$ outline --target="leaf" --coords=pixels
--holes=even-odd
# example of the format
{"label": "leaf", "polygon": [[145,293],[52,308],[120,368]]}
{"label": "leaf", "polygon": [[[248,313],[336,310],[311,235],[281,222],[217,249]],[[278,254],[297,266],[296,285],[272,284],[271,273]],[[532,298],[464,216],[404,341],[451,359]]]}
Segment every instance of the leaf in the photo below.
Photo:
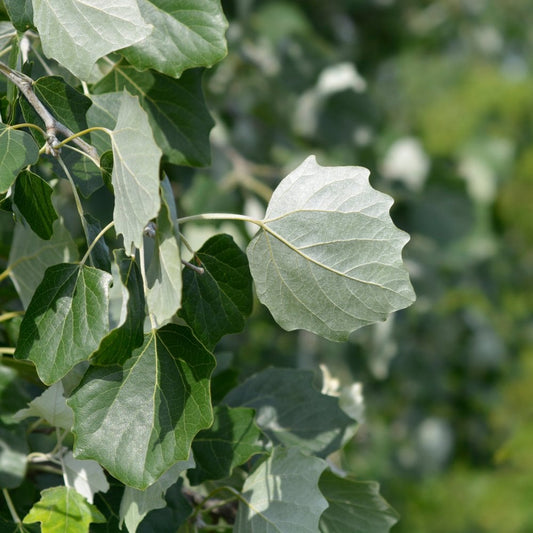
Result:
{"label": "leaf", "polygon": [[399,516],[379,494],[379,485],[374,482],[356,481],[349,478],[341,478],[326,470],[322,475],[319,482],[319,488],[329,503],[329,507],[323,513],[320,520],[320,533],[344,533],[348,530],[352,533],[387,533],[394,524],[398,522]]}
{"label": "leaf", "polygon": [[17,421],[14,418],[15,413],[26,406],[31,397],[26,389],[27,382],[19,375],[17,371],[9,367],[4,364],[0,364],[0,422],[9,425]]}
{"label": "leaf", "polygon": [[26,439],[25,427],[21,426],[17,426],[7,425],[0,421],[0,489],[9,489],[17,487],[22,483],[26,473],[27,455],[29,451]]}
{"label": "leaf", "polygon": [[68,264],[58,264],[47,269],[43,280],[37,289],[22,321],[15,356],[20,359],[30,359],[35,363],[39,376],[44,383],[50,384],[60,379],[79,362],[86,360],[97,347],[102,337],[108,332],[108,295],[111,276],[105,272],[84,265]]}
{"label": "leaf", "polygon": [[53,223],[58,217],[51,200],[53,190],[48,183],[39,176],[29,171],[25,170],[18,175],[15,186],[14,201],[18,209],[33,230],[41,239],[48,240],[52,237],[53,231]]}
{"label": "leaf", "polygon": [[250,407],[256,410],[256,422],[274,443],[286,446],[297,446],[303,451],[325,457],[342,446],[344,433],[350,430],[356,423],[341,410],[336,398],[322,394],[313,386],[313,372],[294,369],[269,368],[251,377],[224,397],[223,403],[232,406]]}
{"label": "leaf", "polygon": [[104,523],[105,519],[95,506],[91,504],[75,490],[64,486],[47,488],[41,492],[41,498],[23,519],[23,523],[27,524],[37,522],[41,522],[42,533],[56,533],[60,532],[77,533],[88,533],[90,523]]}
{"label": "leaf", "polygon": [[115,477],[127,485],[143,490],[153,483],[176,462],[188,459],[191,442],[197,432],[209,426],[213,420],[209,392],[209,378],[215,364],[213,356],[196,340],[189,328],[170,324],[146,335],[144,345],[138,349],[122,368],[117,366],[89,369],[78,388],[67,401],[74,411],[75,456],[96,460]]}
{"label": "leaf", "polygon": [[53,222],[53,236],[48,240],[44,240],[37,236],[31,229],[20,223],[15,225],[13,240],[9,256],[10,277],[25,308],[27,308],[36,289],[43,279],[44,273],[48,267],[64,262],[74,261],[78,259],[77,248],[70,234],[65,227],[62,218]]}
{"label": "leaf", "polygon": [[4,124],[0,123],[0,193],[6,192],[12,184],[22,168],[37,162],[39,156],[38,152],[38,148],[31,135],[19,130],[15,130]]}
{"label": "leaf", "polygon": [[139,524],[150,511],[163,508],[167,505],[164,496],[168,489],[176,483],[181,473],[190,468],[194,467],[195,463],[191,453],[191,457],[186,461],[179,461],[168,470],[153,484],[149,486],[146,490],[142,491],[126,486],[124,492],[120,507],[120,527],[124,521],[129,533],[135,533]]}
{"label": "leaf", "polygon": [[80,79],[87,80],[96,61],[110,52],[129,46],[144,39],[154,29],[145,23],[139,10],[136,0],[116,0],[111,3],[106,0],[33,0],[34,22],[38,30],[45,55],[56,60]]}
{"label": "leaf", "polygon": [[192,446],[197,467],[188,473],[188,477],[192,484],[199,484],[206,480],[216,480],[229,476],[234,468],[246,462],[255,454],[263,453],[263,448],[259,443],[261,432],[254,422],[254,410],[244,408],[229,408],[225,406],[217,406],[214,410],[214,423],[209,429],[201,431],[194,440]]}
{"label": "leaf", "polygon": [[127,292],[124,296],[122,309],[124,317],[120,324],[103,338],[98,349],[91,358],[91,362],[96,365],[123,364],[132,354],[133,350],[143,344],[143,327],[145,302],[141,275],[134,258],[126,255],[123,249],[114,250],[115,261],[118,266],[122,283]]}
{"label": "leaf", "polygon": [[161,207],[157,219],[154,240],[154,247],[147,270],[147,292],[146,296],[149,312],[156,321],[159,326],[164,325],[175,315],[181,305],[182,293],[182,275],[181,258],[179,246],[179,232],[177,227],[176,214],[173,197],[168,177],[161,184]]}
{"label": "leaf", "polygon": [[29,417],[36,417],[44,419],[52,426],[62,428],[70,431],[74,421],[72,409],[65,402],[63,383],[57,382],[47,389],[39,396],[31,401],[28,407],[17,412],[13,417],[19,421]]}
{"label": "leaf", "polygon": [[29,29],[33,26],[33,13],[32,0],[4,0],[6,10],[11,21],[17,30],[22,33]]}
{"label": "leaf", "polygon": [[202,70],[198,69],[185,72],[179,80],[151,71],[140,72],[130,65],[121,63],[116,65],[110,73],[92,88],[95,94],[111,93],[127,89],[131,94],[138,95],[142,106],[148,114],[149,120],[153,130],[156,143],[163,150],[164,162],[180,165],[197,166],[207,166],[210,162],[210,150],[209,133],[214,124],[205,103],[202,90]]}
{"label": "leaf", "polygon": [[242,491],[242,496],[245,501],[240,501],[234,529],[235,533],[261,532],[266,533],[304,533],[317,532],[320,515],[328,505],[318,488],[318,480],[326,465],[325,461],[305,455],[295,448],[286,449],[274,448],[272,456],[264,462],[246,479]]}
{"label": "leaf", "polygon": [[227,49],[224,34],[228,25],[218,0],[178,0],[171,3],[164,0],[139,0],[139,7],[146,22],[155,27],[151,34],[142,41],[121,51],[131,64],[140,70],[154,69],[173,77],[179,77],[185,69],[196,67],[210,67],[226,55]]}
{"label": "leaf", "polygon": [[241,331],[244,327],[246,317],[251,313],[253,304],[252,281],[246,256],[229,235],[221,234],[210,238],[195,255],[200,261],[205,271],[202,275],[186,267],[183,272],[183,281],[184,285],[182,315],[198,337],[208,347],[213,347],[224,335]]}
{"label": "leaf", "polygon": [[[92,265],[96,268],[110,273],[111,269],[110,252],[104,238],[100,238],[94,246],[90,254]],[[86,222],[89,242],[93,242],[102,230],[101,222],[89,213],[83,215]]]}
{"label": "leaf", "polygon": [[[92,94],[91,97],[92,104],[88,111],[86,116],[89,127],[102,127],[112,130],[115,128],[122,99],[122,92],[112,92],[103,94]],[[91,133],[92,144],[100,154],[112,149],[111,139],[107,134],[101,131],[95,131]]]}
{"label": "leaf", "polygon": [[411,304],[416,299],[406,270],[402,263],[401,251],[409,236],[394,226],[388,213],[393,200],[388,196],[373,189],[368,182],[368,171],[361,167],[320,167],[314,156],[310,156],[278,185],[272,196],[261,228],[247,248],[251,271],[260,301],[267,306],[276,321],[286,330],[305,329],[332,340],[345,340],[353,330],[387,318],[388,314]]}
{"label": "leaf", "polygon": [[159,187],[159,163],[161,155],[161,151],[155,142],[152,133],[146,114],[140,106],[138,99],[124,91],[117,121],[116,126],[111,135],[114,161],[112,176],[115,198],[114,220],[117,233],[123,234],[125,250],[130,250],[132,241],[137,248],[141,247],[143,230],[146,224],[158,214],[160,203],[158,191]]}
{"label": "leaf", "polygon": [[107,492],[109,488],[109,484],[102,468],[97,462],[90,460],[79,460],[74,458],[72,452],[68,451],[62,458],[65,482],[66,486],[74,489],[80,494],[86,498],[89,503],[93,503],[93,497],[96,492]]}

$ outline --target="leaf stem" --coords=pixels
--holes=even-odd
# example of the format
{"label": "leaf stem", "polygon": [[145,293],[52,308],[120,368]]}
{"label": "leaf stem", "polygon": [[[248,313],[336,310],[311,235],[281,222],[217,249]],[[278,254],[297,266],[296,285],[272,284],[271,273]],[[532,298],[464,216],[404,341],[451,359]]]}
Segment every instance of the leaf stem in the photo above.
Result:
{"label": "leaf stem", "polygon": [[12,518],[15,523],[16,523],[18,528],[22,526],[22,522],[15,508],[8,491],[7,489],[3,488],[2,491]]}
{"label": "leaf stem", "polygon": [[8,312],[1,315],[0,316],[0,322],[3,322],[11,319],[24,314],[24,312],[22,311],[11,311],[13,312]]}
{"label": "leaf stem", "polygon": [[20,123],[22,124],[18,124],[10,126],[11,128],[15,130],[27,127],[28,128],[32,128],[37,130],[45,137],[46,137],[46,133],[42,128],[35,124],[29,123]]}
{"label": "leaf stem", "polygon": [[90,254],[97,243],[103,236],[106,232],[114,226],[114,221],[112,221],[106,225],[98,234],[95,238],[90,244],[85,254],[80,262],[81,265],[85,264]]}
{"label": "leaf stem", "polygon": [[0,354],[6,354],[13,355],[15,352],[15,348],[11,347],[0,347]]}
{"label": "leaf stem", "polygon": [[177,221],[180,224],[196,221],[215,220],[235,220],[253,223],[260,227],[264,226],[263,222],[261,221],[245,215],[230,213],[205,213],[203,214],[194,215],[178,218]]}

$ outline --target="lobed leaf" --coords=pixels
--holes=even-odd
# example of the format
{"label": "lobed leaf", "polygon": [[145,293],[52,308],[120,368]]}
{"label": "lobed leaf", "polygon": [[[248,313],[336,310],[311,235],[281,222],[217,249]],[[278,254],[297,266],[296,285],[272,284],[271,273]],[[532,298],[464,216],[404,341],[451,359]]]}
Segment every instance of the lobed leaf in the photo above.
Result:
{"label": "lobed leaf", "polygon": [[390,313],[408,306],[416,299],[408,275],[402,262],[401,251],[409,239],[408,235],[394,226],[388,212],[393,202],[390,197],[373,189],[368,182],[369,171],[360,167],[323,167],[318,165],[314,156],[310,156],[278,185],[272,196],[261,228],[247,248],[251,271],[260,301],[267,306],[276,321],[286,330],[305,329],[332,340],[345,340],[352,331],[373,322],[385,320]]}
{"label": "lobed leaf", "polygon": [[246,479],[242,491],[242,496],[234,528],[235,533],[259,532],[264,533],[309,533],[318,531],[319,518],[328,504],[318,488],[318,481],[322,472],[326,467],[326,462],[321,459],[305,455],[296,448],[274,448],[272,456],[264,462]]}
{"label": "lobed leaf", "polygon": [[105,272],[84,265],[68,264],[59,264],[48,268],[30,303],[22,321],[15,356],[20,359],[30,359],[35,363],[40,379],[48,385],[64,377],[76,364],[87,359],[96,348],[108,329],[108,294],[111,276]]}
{"label": "lobed leaf", "polygon": [[201,430],[212,424],[212,411],[209,392],[209,378],[215,364],[213,356],[200,344],[187,327],[170,324],[146,335],[144,343],[123,366],[90,368],[68,401],[74,412],[75,453],[77,457],[96,460],[115,477],[127,485],[142,490],[152,484],[176,462],[188,459],[192,439]]}
{"label": "lobed leaf", "polygon": [[125,49],[121,53],[139,70],[153,69],[173,77],[178,77],[187,69],[194,67],[209,67],[223,58],[228,53],[224,36],[228,24],[224,16],[219,0],[177,0],[171,3],[164,0],[138,0],[139,8],[145,21],[153,26],[153,30],[144,40]]}
{"label": "lobed leaf", "polygon": [[140,41],[150,34],[153,28],[145,22],[141,14],[136,0],[116,0],[112,2],[105,0],[33,0],[34,22],[42,42],[43,51],[47,56],[56,60],[80,79],[87,80],[96,61],[107,54]]}

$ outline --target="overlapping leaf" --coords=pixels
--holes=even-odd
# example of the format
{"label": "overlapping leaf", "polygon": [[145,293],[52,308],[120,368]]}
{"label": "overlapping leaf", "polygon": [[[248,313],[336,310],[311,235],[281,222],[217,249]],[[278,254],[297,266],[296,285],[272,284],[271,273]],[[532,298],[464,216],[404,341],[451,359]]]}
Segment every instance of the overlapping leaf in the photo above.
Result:
{"label": "overlapping leaf", "polygon": [[208,479],[213,480],[219,479],[229,476],[233,468],[244,463],[254,455],[262,452],[263,448],[259,444],[260,431],[254,422],[254,410],[244,408],[229,408],[225,406],[217,406],[214,411],[214,423],[209,429],[201,431],[193,441],[192,447],[197,465],[197,468],[188,473],[189,480],[194,484],[198,484]]}
{"label": "overlapping leaf", "polygon": [[329,506],[322,515],[320,521],[320,533],[345,533],[349,531],[353,533],[387,533],[398,520],[398,515],[379,494],[379,485],[374,482],[357,481],[347,478],[341,478],[326,470],[320,478],[319,487],[328,502]]}
{"label": "overlapping leaf", "polygon": [[73,457],[72,451],[68,451],[62,458],[62,462],[64,470],[64,477],[66,486],[74,489],[86,498],[89,503],[93,503],[94,495],[97,492],[107,492],[109,489],[109,484],[102,468],[97,462],[90,460],[79,460]]}
{"label": "overlapping leaf", "polygon": [[24,32],[30,28],[33,24],[33,13],[32,0],[3,0],[10,19],[19,32]]}
{"label": "overlapping leaf", "polygon": [[34,22],[39,32],[44,53],[49,57],[55,59],[80,79],[87,80],[96,61],[110,52],[129,46],[142,40],[151,33],[153,28],[145,22],[141,14],[136,0],[116,0],[112,2],[105,0],[33,0]]}
{"label": "overlapping leaf", "polygon": [[53,236],[48,240],[44,240],[39,237],[26,225],[18,224],[15,227],[14,235],[9,257],[10,277],[25,308],[27,308],[36,289],[41,282],[47,268],[60,263],[74,261],[78,258],[77,248],[70,234],[65,227],[62,218],[53,223]]}
{"label": "overlapping leaf", "polygon": [[113,166],[112,179],[115,195],[114,221],[117,232],[123,234],[125,249],[129,251],[132,243],[137,247],[141,246],[144,226],[153,218],[157,216],[160,206],[159,193],[159,163],[161,155],[161,151],[154,140],[146,114],[140,106],[138,99],[124,91],[116,125],[111,136],[114,162]]}
{"label": "overlapping leaf", "polygon": [[97,347],[108,328],[108,294],[111,276],[105,272],[84,265],[68,264],[60,264],[48,268],[28,307],[21,325],[19,339],[15,354],[17,358],[30,359],[35,363],[39,376],[44,383],[50,384],[60,379],[79,362],[86,360]]}
{"label": "overlapping leaf", "polygon": [[140,72],[131,65],[118,63],[109,74],[93,87],[95,94],[118,92],[125,88],[132,94],[139,96],[141,104],[148,114],[157,144],[163,150],[164,160],[177,165],[204,166],[210,164],[210,152],[209,133],[215,123],[209,113],[204,100],[201,83],[202,72],[199,68],[185,72],[179,80],[151,71]]}
{"label": "overlapping leaf", "polygon": [[259,299],[267,306],[277,322],[286,330],[305,329],[332,340],[345,340],[351,331],[368,324],[383,320],[392,312],[410,305],[415,298],[408,274],[402,262],[401,250],[410,237],[395,227],[389,215],[392,198],[373,189],[368,182],[369,171],[360,167],[321,167],[311,155],[280,183],[271,198],[262,227],[249,246],[247,252]]}
{"label": "overlapping leaf", "polygon": [[52,203],[51,197],[53,190],[48,183],[36,174],[29,171],[23,171],[19,175],[16,181],[14,196],[14,202],[20,212],[33,230],[41,239],[48,240],[53,236],[53,222],[59,218]]}
{"label": "overlapping leaf", "polygon": [[90,523],[105,523],[105,518],[94,505],[90,504],[84,497],[75,490],[64,486],[47,488],[41,492],[41,498],[23,519],[23,523],[28,524],[40,521],[42,533],[55,533],[59,532],[80,533],[89,533]]}
{"label": "overlapping leaf", "polygon": [[272,456],[258,467],[245,481],[242,491],[244,501],[240,502],[234,529],[235,533],[261,532],[266,533],[308,533],[318,531],[318,527],[320,516],[328,504],[318,488],[318,481],[322,472],[326,466],[326,462],[318,458],[305,455],[295,448],[285,449],[275,447]]}
{"label": "overlapping leaf", "polygon": [[7,191],[14,181],[21,169],[36,162],[39,156],[37,146],[30,134],[20,130],[15,130],[4,124],[0,123],[0,193]]}
{"label": "overlapping leaf", "polygon": [[27,461],[27,455],[29,451],[26,439],[25,427],[18,425],[19,426],[7,425],[0,421],[0,488],[14,488],[19,486],[25,477]]}
{"label": "overlapping leaf", "polygon": [[189,328],[171,324],[147,334],[144,343],[122,367],[114,366],[89,369],[78,388],[67,401],[75,412],[75,453],[78,458],[88,458],[96,460],[114,476],[129,486],[143,490],[153,483],[176,462],[188,459],[191,442],[197,432],[209,426],[213,420],[209,391],[209,378],[215,364],[214,358],[196,339]]}
{"label": "overlapping leaf", "polygon": [[130,63],[140,70],[153,69],[173,77],[179,77],[185,69],[196,67],[210,67],[226,55],[226,42],[224,36],[227,25],[219,0],[178,0],[171,3],[161,0],[139,0],[139,7],[146,22],[153,24],[154,30],[144,40],[122,51]]}
{"label": "overlapping leaf", "polygon": [[253,376],[230,392],[223,400],[226,405],[249,407],[256,409],[256,423],[275,443],[287,446],[298,446],[304,451],[325,457],[342,446],[344,433],[350,430],[356,423],[341,410],[336,398],[322,394],[313,386],[313,372],[293,369],[270,368]]}
{"label": "overlapping leaf", "polygon": [[143,327],[145,302],[141,275],[134,258],[127,256],[123,249],[114,251],[115,261],[119,269],[121,281],[128,294],[124,295],[123,306],[124,312],[123,321],[103,338],[98,349],[92,356],[91,360],[93,364],[99,365],[122,364],[130,357],[134,349],[143,344]]}
{"label": "overlapping leaf", "polygon": [[251,313],[253,302],[252,281],[246,256],[229,235],[219,234],[209,239],[195,255],[204,269],[203,275],[190,269],[185,269],[183,273],[184,293],[182,315],[206,346],[213,347],[222,336],[243,330],[246,316]]}

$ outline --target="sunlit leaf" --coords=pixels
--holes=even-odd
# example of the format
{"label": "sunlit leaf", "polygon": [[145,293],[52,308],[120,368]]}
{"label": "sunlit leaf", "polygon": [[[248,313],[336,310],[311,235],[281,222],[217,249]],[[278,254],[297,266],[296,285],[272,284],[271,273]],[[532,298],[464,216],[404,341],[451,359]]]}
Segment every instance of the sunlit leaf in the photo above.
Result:
{"label": "sunlit leaf", "polygon": [[102,337],[108,332],[108,294],[111,276],[105,272],[84,265],[68,264],[60,264],[49,268],[28,307],[21,325],[18,343],[15,354],[17,358],[33,360],[40,378],[45,384],[50,384],[60,379],[78,363],[87,359],[98,346]]}
{"label": "sunlit leaf", "polygon": [[72,451],[69,451],[63,456],[62,461],[64,469],[64,475],[66,486],[73,488],[87,499],[92,504],[95,492],[106,492],[109,488],[109,484],[102,468],[97,462],[90,460],[79,460],[73,457]]}
{"label": "sunlit leaf", "polygon": [[326,467],[326,462],[318,458],[305,455],[295,448],[286,449],[274,448],[272,456],[258,467],[246,480],[242,489],[242,494],[244,501],[240,502],[234,529],[235,533],[261,532],[266,533],[306,533],[317,532],[320,516],[327,506],[327,502],[318,488],[318,481],[322,472]]}
{"label": "sunlit leaf", "polygon": [[117,232],[123,234],[125,248],[128,253],[132,243],[137,247],[141,247],[143,230],[147,223],[158,214],[160,203],[158,191],[159,187],[159,163],[161,155],[161,151],[155,142],[152,133],[146,114],[139,104],[138,98],[131,95],[124,91],[122,97],[122,101],[116,125],[111,136],[114,162],[113,166],[112,179],[115,195],[114,221]]}
{"label": "sunlit leaf", "polygon": [[210,67],[226,55],[226,42],[224,36],[227,25],[219,0],[178,0],[171,3],[164,0],[139,0],[139,7],[146,22],[152,24],[154,28],[151,34],[142,41],[122,51],[128,61],[140,70],[153,69],[174,77],[179,77],[185,69],[196,67]]}
{"label": "sunlit leaf", "polygon": [[142,490],[153,483],[176,462],[188,459],[192,438],[212,423],[212,412],[209,391],[209,378],[215,364],[214,358],[195,338],[189,328],[171,324],[146,335],[144,345],[136,350],[123,367],[116,366],[92,368],[86,373],[78,389],[74,391],[68,402],[75,414],[74,432],[76,457],[96,460],[115,477],[130,486]]}
{"label": "sunlit leaf", "polygon": [[89,533],[90,523],[105,523],[105,518],[94,505],[90,504],[86,499],[75,490],[64,486],[47,488],[41,492],[41,499],[32,508],[22,521],[26,524],[40,522],[42,533],[56,533],[60,532],[77,533]]}
{"label": "sunlit leaf", "polygon": [[80,79],[87,80],[96,61],[107,54],[140,41],[150,34],[153,28],[145,22],[141,14],[136,0],[116,0],[112,2],[105,0],[33,0],[34,22],[39,32],[44,53],[49,57],[55,59]]}
{"label": "sunlit leaf", "polygon": [[250,244],[247,251],[258,297],[268,308],[277,322],[286,330],[305,329],[332,340],[345,340],[353,330],[374,322],[385,320],[390,313],[408,306],[416,299],[402,260],[401,251],[410,237],[394,226],[388,212],[393,202],[390,197],[373,189],[368,182],[369,171],[361,167],[323,167],[317,164],[314,156],[310,156],[280,183],[272,195],[262,227]]}

